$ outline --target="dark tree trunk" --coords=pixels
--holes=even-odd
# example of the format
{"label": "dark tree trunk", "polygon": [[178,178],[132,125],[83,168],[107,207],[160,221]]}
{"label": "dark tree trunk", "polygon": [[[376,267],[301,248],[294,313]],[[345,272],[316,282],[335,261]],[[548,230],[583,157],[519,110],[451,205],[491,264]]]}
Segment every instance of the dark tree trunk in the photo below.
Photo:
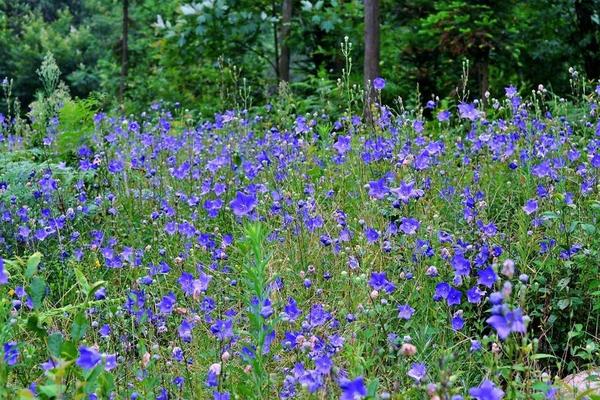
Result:
{"label": "dark tree trunk", "polygon": [[119,97],[121,104],[123,104],[126,87],[128,72],[128,64],[129,60],[128,49],[128,39],[129,17],[129,0],[122,0],[122,35],[121,58],[121,76],[119,92]]}
{"label": "dark tree trunk", "polygon": [[479,92],[480,98],[485,105],[487,103],[487,99],[485,95],[489,88],[489,55],[485,55],[482,59],[478,60],[475,66],[476,67],[477,79],[479,86]]}
{"label": "dark tree trunk", "polygon": [[595,8],[596,0],[575,0],[575,10],[577,22],[578,40],[580,45],[586,74],[589,79],[600,79],[600,45],[597,36],[599,34],[597,26],[592,19],[594,12],[598,10]]}
{"label": "dark tree trunk", "polygon": [[273,24],[273,40],[275,60],[274,61],[275,72],[277,80],[281,79],[280,78],[280,71],[279,67],[280,63],[279,47],[278,32],[278,25],[277,20],[278,14],[277,9],[276,0],[272,0],[271,4],[272,6],[272,16],[274,21]]}
{"label": "dark tree trunk", "polygon": [[279,68],[278,66],[280,80],[287,82],[290,82],[290,51],[288,41],[291,27],[290,27],[292,15],[292,0],[283,0],[282,9],[282,15],[279,33],[279,40],[281,49],[279,59]]}
{"label": "dark tree trunk", "polygon": [[379,0],[364,0],[364,76],[365,88],[368,94],[366,99],[367,103],[367,111],[374,98],[374,92],[372,87],[372,83],[375,78],[379,76],[380,33],[379,16],[380,7]]}

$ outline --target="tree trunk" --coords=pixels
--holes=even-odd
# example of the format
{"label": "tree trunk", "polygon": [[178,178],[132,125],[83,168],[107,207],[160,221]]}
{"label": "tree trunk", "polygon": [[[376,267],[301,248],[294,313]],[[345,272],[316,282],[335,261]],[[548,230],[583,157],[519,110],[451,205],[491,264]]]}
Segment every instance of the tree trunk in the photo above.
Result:
{"label": "tree trunk", "polygon": [[279,67],[280,63],[279,50],[278,26],[277,19],[278,15],[277,11],[276,0],[272,0],[271,3],[272,8],[273,26],[273,40],[274,50],[275,62],[274,60],[275,74],[278,82],[280,78],[280,71]]}
{"label": "tree trunk", "polygon": [[121,76],[119,92],[119,97],[121,104],[123,104],[125,91],[126,87],[126,82],[128,74],[128,42],[129,8],[129,0],[122,0],[122,35],[121,58]]}
{"label": "tree trunk", "polygon": [[479,86],[479,93],[481,101],[485,104],[487,104],[487,99],[485,95],[489,88],[489,55],[485,55],[483,59],[479,60],[476,65],[477,79]]}
{"label": "tree trunk", "polygon": [[372,87],[372,83],[375,78],[379,76],[380,33],[379,16],[380,7],[379,0],[364,0],[364,76],[365,88],[367,91],[367,95],[366,99],[368,112],[371,104],[375,97],[375,93]]}
{"label": "tree trunk", "polygon": [[595,11],[595,0],[575,0],[575,10],[577,23],[578,39],[584,64],[584,68],[588,79],[600,79],[600,44],[597,37],[598,33],[596,25],[592,19]]}
{"label": "tree trunk", "polygon": [[279,34],[279,40],[281,49],[279,59],[279,72],[280,80],[287,82],[290,82],[290,51],[288,43],[289,34],[291,29],[290,25],[292,16],[292,0],[283,0],[282,9],[282,16]]}

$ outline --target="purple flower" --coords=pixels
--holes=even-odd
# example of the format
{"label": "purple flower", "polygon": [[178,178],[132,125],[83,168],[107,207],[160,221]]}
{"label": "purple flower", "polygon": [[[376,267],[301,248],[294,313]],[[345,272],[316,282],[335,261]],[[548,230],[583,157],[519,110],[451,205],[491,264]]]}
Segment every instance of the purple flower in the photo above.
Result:
{"label": "purple flower", "polygon": [[498,278],[495,272],[491,266],[488,266],[487,268],[478,271],[478,284],[484,285],[485,286],[489,288],[493,287]]}
{"label": "purple flower", "polygon": [[220,392],[216,391],[214,392],[213,393],[213,400],[230,400],[230,394],[227,392]]}
{"label": "purple flower", "polygon": [[221,341],[225,340],[225,339],[233,337],[233,323],[231,319],[224,320],[217,320],[210,328],[212,333]]}
{"label": "purple flower", "polygon": [[423,121],[418,120],[413,122],[413,128],[415,131],[415,132],[419,134],[423,132],[424,128],[424,126]]}
{"label": "purple flower", "polygon": [[343,379],[340,383],[340,387],[342,391],[341,395],[340,400],[358,400],[362,399],[367,395],[367,391],[365,386],[363,377],[360,376],[353,380]]}
{"label": "purple flower", "polygon": [[167,389],[166,389],[163,387],[160,388],[160,393],[157,395],[156,400],[169,400],[169,395]]}
{"label": "purple flower", "polygon": [[596,155],[595,153],[590,161],[590,164],[595,168],[600,168],[600,153],[596,153]]}
{"label": "purple flower", "polygon": [[398,309],[398,317],[401,319],[409,320],[413,315],[415,311],[410,305],[406,304],[402,305],[399,305],[397,309]]}
{"label": "purple flower", "polygon": [[193,294],[193,282],[194,280],[193,275],[187,272],[182,272],[181,276],[179,277],[178,282],[179,283],[184,294],[189,296]]}
{"label": "purple flower", "polygon": [[331,314],[325,311],[325,310],[321,304],[316,304],[311,307],[308,315],[307,320],[310,327],[312,328],[323,325],[325,322],[331,318]]}
{"label": "purple flower", "polygon": [[482,382],[480,386],[473,388],[469,389],[469,395],[478,400],[501,400],[504,396],[504,392],[500,389],[495,386],[492,382],[486,379]]}
{"label": "purple flower", "polygon": [[92,369],[101,361],[102,357],[100,353],[96,350],[92,348],[84,346],[79,346],[79,356],[77,360],[76,359],[76,364],[83,369]]}
{"label": "purple flower", "polygon": [[297,304],[294,298],[290,297],[289,297],[287,305],[284,308],[284,310],[282,314],[282,320],[284,321],[293,322],[301,315],[302,311],[298,309]]}
{"label": "purple flower", "polygon": [[13,341],[5,343],[4,343],[3,347],[4,353],[4,361],[10,366],[11,366],[15,365],[18,361],[18,359],[20,354],[17,343]]}
{"label": "purple flower", "polygon": [[23,239],[28,239],[31,232],[31,231],[29,227],[25,225],[20,225],[18,231],[18,235]]}
{"label": "purple flower", "polygon": [[401,223],[399,227],[401,231],[408,235],[415,235],[420,226],[420,222],[417,220],[413,218],[404,218],[403,216]]}
{"label": "purple flower", "polygon": [[106,298],[106,288],[104,287],[102,287],[95,291],[94,296],[96,300],[102,300]]}
{"label": "purple flower", "polygon": [[480,289],[476,286],[473,287],[467,291],[467,299],[469,303],[476,304],[480,303],[481,300],[485,292]]}
{"label": "purple flower", "polygon": [[463,253],[459,252],[454,255],[451,261],[451,264],[455,271],[457,275],[462,276],[466,276],[470,274],[471,265],[469,261],[465,258]]}
{"label": "purple flower", "polygon": [[[267,319],[273,314],[273,310],[271,301],[268,297],[267,299],[265,299],[260,310],[260,314],[263,318]],[[257,298],[257,303],[259,303]]]}
{"label": "purple flower", "polygon": [[330,358],[326,356],[318,357],[315,361],[315,367],[318,372],[324,375],[326,375],[330,373],[332,366],[333,368],[333,363]]}
{"label": "purple flower", "polygon": [[405,181],[401,181],[399,187],[390,190],[393,194],[397,196],[398,199],[406,203],[412,198],[418,198],[424,195],[424,191],[420,189],[415,189],[415,182],[413,181],[406,183]]}
{"label": "purple flower", "polygon": [[8,283],[9,276],[7,272],[4,267],[4,261],[2,257],[0,257],[0,285],[4,285]]}
{"label": "purple flower", "polygon": [[158,306],[161,313],[165,314],[169,314],[172,312],[173,308],[176,303],[176,297],[174,293],[172,292],[168,292],[170,293],[165,296],[164,296]]}
{"label": "purple flower", "polygon": [[193,290],[192,293],[195,297],[196,298],[201,292],[205,292],[207,290],[208,286],[212,279],[212,276],[204,273],[205,272],[201,272],[198,279],[194,279],[192,283]]}
{"label": "purple flower", "polygon": [[372,272],[370,278],[369,283],[372,288],[376,290],[384,290],[389,293],[392,293],[395,289],[395,285],[387,280],[386,273],[384,272]]}
{"label": "purple flower", "polygon": [[106,354],[105,359],[105,367],[104,367],[106,371],[110,371],[115,368],[117,367],[117,359],[116,354]]}
{"label": "purple flower", "polygon": [[547,160],[546,160],[541,163],[533,167],[531,171],[534,176],[541,178],[552,175],[554,172],[550,165],[549,161]]}
{"label": "purple flower", "polygon": [[191,342],[192,338],[192,330],[194,326],[193,323],[187,320],[183,320],[178,328],[178,333],[180,337],[184,342],[189,343]]}
{"label": "purple flower", "polygon": [[380,179],[375,181],[370,181],[368,185],[369,185],[369,190],[368,194],[373,198],[378,199],[382,199],[388,194],[389,190],[386,181],[388,180],[384,177]]}
{"label": "purple flower", "polygon": [[503,314],[494,314],[485,321],[494,328],[501,340],[505,340],[511,332],[518,333],[525,333],[525,327],[521,308],[517,308],[512,311],[508,311]]}
{"label": "purple flower", "polygon": [[433,297],[434,301],[439,301],[443,299],[447,299],[449,293],[451,288],[449,284],[445,282],[441,282],[436,285],[434,295]]}
{"label": "purple flower", "polygon": [[379,235],[378,231],[372,228],[369,227],[365,229],[365,235],[367,242],[371,244],[372,243],[376,242],[379,238],[380,235]]}
{"label": "purple flower", "polygon": [[476,340],[471,340],[470,352],[477,352],[483,349],[480,341]]}
{"label": "purple flower", "polygon": [[538,204],[537,200],[533,199],[529,199],[523,207],[523,209],[527,215],[529,215],[537,211],[538,209]]}
{"label": "purple flower", "polygon": [[411,367],[407,373],[408,376],[412,378],[418,383],[424,378],[427,372],[427,369],[424,363],[413,363]]}
{"label": "purple flower", "polygon": [[255,208],[257,204],[257,200],[256,196],[251,194],[247,195],[243,193],[238,191],[234,199],[229,203],[231,208],[233,212],[237,217],[241,217],[246,216],[251,213]]}
{"label": "purple flower", "polygon": [[337,139],[333,146],[336,151],[337,151],[339,155],[343,156],[346,153],[351,149],[351,138],[350,136],[340,135]]}
{"label": "purple flower", "polygon": [[471,121],[474,121],[478,119],[480,115],[479,111],[477,109],[474,104],[470,103],[460,103],[458,106],[459,116],[462,118],[467,119]]}
{"label": "purple flower", "polygon": [[450,306],[456,305],[460,305],[462,301],[462,292],[452,287],[450,287],[447,296],[446,301],[447,299],[447,304]]}
{"label": "purple flower", "polygon": [[437,118],[439,122],[444,122],[449,120],[451,114],[450,113],[448,110],[442,110],[444,111],[440,111],[437,115]]}
{"label": "purple flower", "polygon": [[385,80],[383,78],[379,77],[378,77],[373,80],[373,86],[376,90],[380,91],[383,90],[386,84]]}
{"label": "purple flower", "polygon": [[107,338],[109,337],[111,333],[111,329],[109,325],[108,324],[104,324],[99,330],[99,333],[102,338]]}
{"label": "purple flower", "polygon": [[505,87],[505,94],[507,98],[511,98],[515,96],[517,94],[517,90],[515,86],[511,85],[507,87]]}
{"label": "purple flower", "polygon": [[457,331],[460,330],[464,327],[464,320],[462,317],[461,312],[457,312],[453,317],[451,321],[451,325],[453,330]]}
{"label": "purple flower", "polygon": [[47,371],[51,370],[57,367],[58,365],[58,364],[53,358],[49,358],[46,362],[41,363],[40,366],[43,369],[41,370]]}

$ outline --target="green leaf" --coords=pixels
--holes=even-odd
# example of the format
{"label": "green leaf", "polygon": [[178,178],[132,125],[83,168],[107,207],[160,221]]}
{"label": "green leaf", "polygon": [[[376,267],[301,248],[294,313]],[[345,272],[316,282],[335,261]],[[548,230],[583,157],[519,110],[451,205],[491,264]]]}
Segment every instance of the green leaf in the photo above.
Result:
{"label": "green leaf", "polygon": [[76,279],[83,293],[84,293],[89,296],[90,290],[90,286],[88,281],[82,271],[77,268],[74,268]]}
{"label": "green leaf", "polygon": [[101,362],[93,369],[85,374],[86,375],[86,380],[85,391],[89,394],[95,391],[98,384],[98,379],[100,375],[104,371],[104,367]]}
{"label": "green leaf", "polygon": [[78,355],[78,351],[76,346],[75,345],[72,341],[64,341],[61,346],[60,351],[61,356],[66,359],[68,360],[72,360],[76,359]]}
{"label": "green leaf", "polygon": [[334,23],[330,20],[326,20],[321,22],[321,27],[325,32],[329,32],[333,30],[334,28]]}
{"label": "green leaf", "polygon": [[39,391],[46,396],[51,397],[56,397],[60,393],[60,389],[59,385],[55,384],[46,384],[48,385],[39,386]]}
{"label": "green leaf", "polygon": [[60,125],[59,132],[56,139],[56,147],[60,153],[64,153],[71,152],[75,149],[88,137],[94,132],[94,128],[93,117],[97,108],[97,100],[92,97],[86,99],[70,100],[66,101],[59,112],[59,117]]}
{"label": "green leaf", "polygon": [[46,283],[41,277],[35,276],[32,280],[30,286],[30,295],[33,303],[34,309],[38,309],[41,305],[46,294]]}
{"label": "green leaf", "polygon": [[547,220],[552,219],[558,219],[559,217],[560,216],[556,213],[551,211],[547,211],[542,213],[542,218]]}
{"label": "green leaf", "polygon": [[43,337],[47,336],[47,333],[45,329],[41,326],[40,327],[39,319],[37,315],[38,314],[33,314],[31,315],[30,315],[27,321],[27,327],[29,331],[43,338]]}
{"label": "green leaf", "polygon": [[559,309],[562,310],[566,309],[570,304],[570,299],[563,299],[559,301],[558,304],[557,303]]}
{"label": "green leaf", "polygon": [[576,228],[580,223],[579,221],[574,221],[569,225],[569,229],[568,227],[567,232],[572,233],[574,232]]}
{"label": "green leaf", "polygon": [[591,235],[595,233],[596,232],[596,228],[595,225],[586,223],[583,223],[580,225],[584,232],[585,232],[589,235]]}
{"label": "green leaf", "polygon": [[78,342],[84,336],[86,331],[88,327],[88,322],[85,314],[82,312],[76,315],[73,321],[71,329],[71,337],[74,342]]}
{"label": "green leaf", "polygon": [[368,396],[375,398],[379,385],[379,381],[376,377],[375,379],[374,379],[368,384],[367,391]]}
{"label": "green leaf", "polygon": [[551,358],[556,359],[558,359],[559,358],[551,354],[538,353],[531,356],[531,359],[535,360]]}
{"label": "green leaf", "polygon": [[99,384],[102,389],[103,393],[111,393],[114,389],[115,385],[114,380],[114,378],[112,374],[107,374],[105,373],[100,376],[99,380]]}
{"label": "green leaf", "polygon": [[42,255],[40,252],[36,252],[28,258],[25,274],[25,277],[29,279],[30,278],[37,272],[38,268],[39,265],[41,261]]}
{"label": "green leaf", "polygon": [[64,340],[64,338],[62,334],[57,332],[52,334],[48,337],[48,348],[51,355],[58,358],[61,354],[61,348],[63,344]]}
{"label": "green leaf", "polygon": [[18,391],[17,395],[19,400],[34,400],[35,398],[34,394],[28,389],[22,389]]}

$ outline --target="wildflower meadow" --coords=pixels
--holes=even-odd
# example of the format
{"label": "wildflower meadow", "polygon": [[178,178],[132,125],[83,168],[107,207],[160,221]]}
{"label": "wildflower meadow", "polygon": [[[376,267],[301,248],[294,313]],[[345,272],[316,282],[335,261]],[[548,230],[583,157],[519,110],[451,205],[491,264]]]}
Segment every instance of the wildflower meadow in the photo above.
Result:
{"label": "wildflower meadow", "polygon": [[[569,81],[564,94],[542,84],[529,86],[509,80],[480,94],[472,87],[473,65],[464,61],[453,92],[443,97],[414,91],[410,97],[389,97],[400,83],[394,75],[379,74],[363,84],[353,79],[353,44],[347,36],[336,49],[341,62],[337,80],[305,80],[313,90],[309,98],[284,81],[268,87],[262,99],[253,97],[253,81],[240,76],[233,87],[214,79],[213,85],[222,88],[218,111],[200,112],[192,104],[155,98],[134,109],[124,99],[117,107],[98,94],[74,96],[51,52],[36,67],[40,88],[27,111],[13,95],[18,82],[9,76],[0,83],[4,94],[0,128],[0,399],[198,399],[202,400],[341,399],[499,400],[504,399],[600,399],[600,82],[588,79],[579,67],[555,71]],[[199,15],[200,3],[180,8],[184,16]]]}

